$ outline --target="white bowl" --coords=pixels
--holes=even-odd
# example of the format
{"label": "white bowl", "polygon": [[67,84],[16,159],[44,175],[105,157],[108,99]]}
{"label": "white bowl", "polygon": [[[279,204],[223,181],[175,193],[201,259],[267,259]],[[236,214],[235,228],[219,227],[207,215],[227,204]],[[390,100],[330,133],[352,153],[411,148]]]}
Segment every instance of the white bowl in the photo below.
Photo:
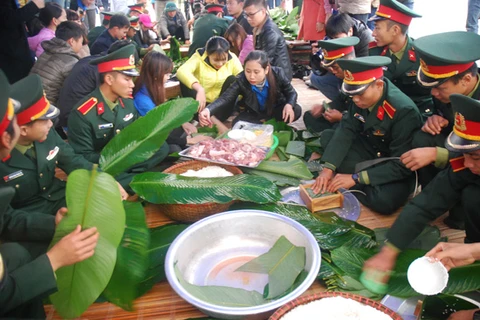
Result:
{"label": "white bowl", "polygon": [[449,276],[447,270],[443,264],[439,261],[432,260],[427,257],[420,257],[413,261],[410,265],[407,272],[407,277],[410,285],[415,291],[423,295],[435,295],[443,291],[447,285]]}

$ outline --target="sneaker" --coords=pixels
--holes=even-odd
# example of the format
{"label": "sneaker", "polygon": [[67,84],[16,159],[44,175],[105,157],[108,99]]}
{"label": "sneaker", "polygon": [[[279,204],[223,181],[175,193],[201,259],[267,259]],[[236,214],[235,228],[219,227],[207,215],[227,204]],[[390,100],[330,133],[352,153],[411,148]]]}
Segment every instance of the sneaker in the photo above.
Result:
{"label": "sneaker", "polygon": [[311,87],[311,80],[306,80],[305,83],[307,86]]}

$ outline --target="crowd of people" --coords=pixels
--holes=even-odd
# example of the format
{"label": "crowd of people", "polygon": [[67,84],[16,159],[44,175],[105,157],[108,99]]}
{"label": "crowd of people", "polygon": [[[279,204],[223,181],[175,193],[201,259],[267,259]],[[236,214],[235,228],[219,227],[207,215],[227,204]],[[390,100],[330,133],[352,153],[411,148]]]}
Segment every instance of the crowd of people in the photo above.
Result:
{"label": "crowd of people", "polygon": [[[269,16],[269,3],[264,0],[227,0],[225,4],[208,0],[198,6],[192,1],[193,18],[185,17],[175,2],[156,0],[157,24],[145,9],[145,1],[128,6],[128,14],[108,11],[109,2],[100,2],[102,22],[98,27],[90,16],[95,0],[47,1],[41,0],[19,1],[9,0],[0,4],[2,46],[0,52],[0,168],[3,178],[0,189],[0,316],[19,318],[44,318],[42,299],[56,289],[55,270],[92,256],[99,236],[95,228],[81,231],[80,226],[48,250],[56,226],[66,213],[65,182],[54,176],[57,167],[68,173],[80,168],[90,169],[99,159],[104,146],[130,124],[167,100],[165,85],[174,76],[179,81],[181,94],[199,101],[197,119],[200,126],[216,126],[224,132],[226,120],[259,123],[272,119],[289,124],[301,119],[310,133],[320,137],[321,147],[309,160],[320,162],[323,167],[314,184],[314,192],[333,192],[340,188],[351,189],[362,204],[380,214],[389,215],[405,206],[390,230],[382,250],[365,264],[365,278],[385,283],[398,255],[422,232],[427,224],[448,211],[447,226],[466,230],[466,245],[443,244],[429,253],[452,267],[476,260],[479,255],[480,219],[477,213],[480,182],[480,83],[476,61],[480,56],[480,35],[459,31],[427,36],[414,40],[408,36],[408,28],[413,18],[422,18],[412,9],[413,1],[382,0],[377,1],[303,1],[299,35],[312,43],[315,50],[322,55],[320,71],[306,80],[330,100],[303,112],[292,84],[292,66],[284,35]],[[134,176],[166,162],[167,155],[212,137],[197,134],[197,120],[183,124],[171,132],[166,141],[151,158],[130,168],[116,177],[122,200],[133,194],[129,184]],[[189,46],[188,57],[173,76],[174,63],[161,48],[173,38]]]}

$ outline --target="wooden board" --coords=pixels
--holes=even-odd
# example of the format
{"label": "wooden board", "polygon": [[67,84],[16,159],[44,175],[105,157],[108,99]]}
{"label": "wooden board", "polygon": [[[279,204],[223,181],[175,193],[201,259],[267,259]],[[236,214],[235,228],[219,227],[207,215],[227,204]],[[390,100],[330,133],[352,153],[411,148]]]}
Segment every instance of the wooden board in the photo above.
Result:
{"label": "wooden board", "polygon": [[299,188],[300,197],[304,202],[307,207],[312,213],[324,210],[343,207],[343,203],[344,197],[342,193],[337,191],[334,195],[327,195],[320,197],[316,198],[312,198],[306,189],[310,189],[314,184],[307,184],[305,185],[300,185]]}

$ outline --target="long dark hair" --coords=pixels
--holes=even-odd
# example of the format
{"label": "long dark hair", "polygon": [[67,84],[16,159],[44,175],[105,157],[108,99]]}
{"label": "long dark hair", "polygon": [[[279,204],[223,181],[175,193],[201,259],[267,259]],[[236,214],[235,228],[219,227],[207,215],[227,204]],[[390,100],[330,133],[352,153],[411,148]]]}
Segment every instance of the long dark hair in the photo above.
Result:
{"label": "long dark hair", "polygon": [[164,82],[163,81],[165,74],[172,72],[173,68],[173,63],[171,59],[159,52],[152,51],[145,55],[141,68],[140,75],[135,82],[134,95],[145,85],[148,92],[155,105],[159,105],[166,101]]}
{"label": "long dark hair", "polygon": [[218,36],[213,36],[206,42],[205,49],[206,53],[210,56],[215,54],[220,56],[225,53],[228,53],[230,49],[230,44],[225,38]]}
{"label": "long dark hair", "polygon": [[40,9],[39,15],[39,19],[44,26],[44,27],[48,27],[54,18],[58,19],[62,14],[64,9],[58,4],[53,2],[46,2],[44,8]]}
{"label": "long dark hair", "polygon": [[266,76],[266,78],[269,84],[269,87],[267,103],[267,114],[272,115],[274,107],[276,103],[276,94],[277,86],[275,76],[270,64],[268,58],[267,54],[263,51],[258,50],[254,50],[248,54],[244,62],[244,66],[250,61],[255,61],[261,65],[264,70],[269,66],[269,71]]}
{"label": "long dark hair", "polygon": [[224,35],[224,38],[228,40],[230,36],[232,39],[236,39],[240,38],[241,39],[240,48],[236,48],[236,42],[234,43],[230,43],[231,49],[232,53],[233,52],[238,56],[243,46],[243,44],[247,36],[247,34],[244,28],[239,24],[235,22],[229,26]]}

